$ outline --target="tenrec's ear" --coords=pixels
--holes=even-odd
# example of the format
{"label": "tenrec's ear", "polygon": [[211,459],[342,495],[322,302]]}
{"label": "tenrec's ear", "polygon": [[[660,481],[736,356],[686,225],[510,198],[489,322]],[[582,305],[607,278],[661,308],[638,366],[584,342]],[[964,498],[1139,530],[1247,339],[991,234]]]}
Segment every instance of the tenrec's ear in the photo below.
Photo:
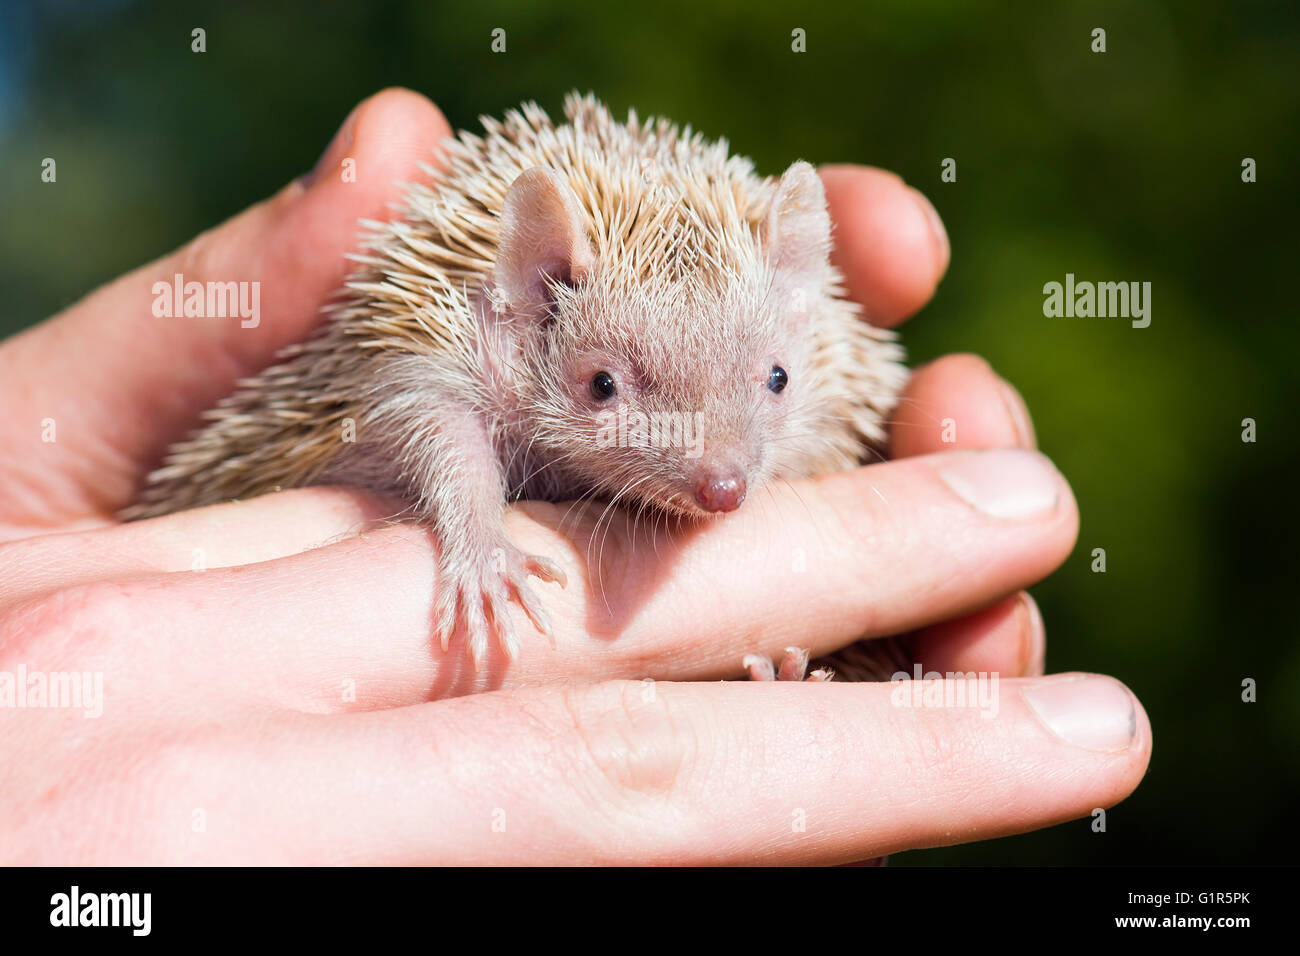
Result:
{"label": "tenrec's ear", "polygon": [[546,300],[546,276],[568,283],[579,282],[591,267],[593,258],[582,213],[572,189],[558,173],[545,167],[532,167],[519,175],[508,189],[499,223],[498,258],[491,278],[497,294],[510,312],[520,314],[541,308]]}
{"label": "tenrec's ear", "polygon": [[775,269],[790,278],[797,287],[809,287],[809,291],[819,291],[824,278],[829,256],[831,224],[822,183],[814,168],[806,162],[800,161],[791,165],[781,177],[769,211],[766,232],[770,260]]}

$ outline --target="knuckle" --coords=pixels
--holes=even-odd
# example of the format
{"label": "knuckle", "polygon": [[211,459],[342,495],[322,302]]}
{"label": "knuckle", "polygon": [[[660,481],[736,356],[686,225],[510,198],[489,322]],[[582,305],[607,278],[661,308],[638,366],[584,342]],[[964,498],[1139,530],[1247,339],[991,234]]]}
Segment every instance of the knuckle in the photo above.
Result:
{"label": "knuckle", "polygon": [[79,637],[112,629],[131,613],[131,599],[122,586],[104,580],[86,584],[77,584],[45,593],[33,600],[20,605],[5,617],[5,630],[36,635],[57,635],[67,637]]}
{"label": "knuckle", "polygon": [[658,801],[670,797],[682,784],[700,751],[686,716],[677,712],[669,697],[652,684],[635,681],[616,681],[564,689],[563,704],[579,747],[577,757],[582,769],[592,772],[602,792],[626,800],[648,799]]}
{"label": "knuckle", "polygon": [[222,253],[222,245],[219,239],[219,227],[214,227],[197,235],[177,252],[175,261],[177,268],[187,279],[191,277],[199,281],[220,273],[221,268],[219,263]]}
{"label": "knuckle", "polygon": [[907,734],[902,738],[910,743],[902,749],[904,758],[917,775],[927,777],[944,774],[959,762],[962,750],[956,730],[946,710],[921,708],[911,712]]}
{"label": "knuckle", "polygon": [[95,646],[132,627],[141,618],[141,601],[127,585],[106,581],[98,581],[53,590],[8,610],[0,623],[1,645],[8,653],[39,650],[44,653],[84,649]]}
{"label": "knuckle", "polygon": [[133,775],[150,792],[157,794],[168,794],[204,783],[214,767],[229,764],[234,758],[230,742],[226,740],[224,731],[209,729],[203,734],[177,729],[152,740],[147,750],[135,755]]}
{"label": "knuckle", "polygon": [[903,547],[910,547],[910,522],[899,520],[899,504],[891,493],[888,503],[874,484],[875,474],[870,467],[820,482],[824,502],[831,519],[824,524],[834,530],[832,540],[840,558],[857,567],[872,567],[880,565],[880,555],[898,551]]}

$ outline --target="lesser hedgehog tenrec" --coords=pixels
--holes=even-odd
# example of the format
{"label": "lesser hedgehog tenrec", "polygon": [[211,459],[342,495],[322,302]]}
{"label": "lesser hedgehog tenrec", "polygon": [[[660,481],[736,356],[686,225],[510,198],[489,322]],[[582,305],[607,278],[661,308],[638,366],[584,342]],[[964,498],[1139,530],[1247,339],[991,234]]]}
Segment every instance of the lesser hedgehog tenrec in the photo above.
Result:
{"label": "lesser hedgehog tenrec", "polygon": [[[503,533],[502,508],[512,497],[568,500],[591,494],[701,519],[737,508],[749,490],[774,477],[799,477],[852,466],[885,440],[884,422],[907,375],[894,337],[866,323],[829,262],[831,227],[821,182],[811,166],[799,161],[778,178],[760,178],[749,160],[664,120],[618,122],[592,96],[569,95],[562,126],[531,103],[448,143],[429,184],[410,186],[403,215],[388,224],[371,223],[360,265],[314,338],[285,350],[278,361],[206,414],[207,425],[172,449],[125,516],[139,518],[298,485],[349,484],[399,496],[435,531],[442,550],[435,625],[444,650],[459,618],[476,668],[494,630],[511,657],[517,648],[505,607],[511,596],[549,637],[549,620],[526,579],[563,577],[547,558],[522,554]],[[704,442],[611,440],[610,421],[701,422]]]}

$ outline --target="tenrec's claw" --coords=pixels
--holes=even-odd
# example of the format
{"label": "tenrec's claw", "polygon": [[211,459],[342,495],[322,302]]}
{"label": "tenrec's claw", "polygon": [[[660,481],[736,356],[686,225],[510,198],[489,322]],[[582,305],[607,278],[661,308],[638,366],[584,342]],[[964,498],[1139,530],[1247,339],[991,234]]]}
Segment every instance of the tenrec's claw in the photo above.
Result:
{"label": "tenrec's claw", "polygon": [[749,654],[743,658],[743,665],[748,672],[752,681],[772,681],[776,679],[775,671],[771,660],[761,655]]}
{"label": "tenrec's claw", "polygon": [[513,625],[508,617],[508,601],[501,594],[495,594],[487,597],[487,606],[490,618],[490,626],[496,630],[499,643],[508,660],[513,661],[517,659],[519,644]]}
{"label": "tenrec's claw", "polygon": [[469,651],[476,673],[481,671],[490,639],[494,634],[506,657],[512,661],[517,659],[520,645],[516,631],[509,616],[510,596],[523,610],[536,629],[546,637],[553,650],[557,647],[550,618],[528,583],[529,575],[567,587],[567,578],[557,564],[544,557],[523,555],[513,550],[505,553],[505,561],[500,560],[503,551],[498,549],[491,560],[454,571],[444,571],[440,579],[442,587],[447,589],[435,607],[435,631],[444,652],[448,649],[458,619],[463,621]]}
{"label": "tenrec's claw", "polygon": [[754,654],[745,655],[742,664],[753,681],[793,681],[828,682],[834,677],[831,669],[823,667],[808,673],[809,653],[805,648],[787,647],[779,669],[775,669],[772,661],[765,656]]}
{"label": "tenrec's claw", "polygon": [[802,681],[806,673],[809,659],[808,650],[795,647],[786,647],[785,655],[777,673],[777,680],[784,681]]}
{"label": "tenrec's claw", "polygon": [[442,650],[445,654],[449,648],[451,638],[454,633],[458,601],[458,591],[453,588],[448,588],[435,607],[436,622],[435,627],[435,632],[438,637]]}
{"label": "tenrec's claw", "polygon": [[524,566],[529,573],[549,583],[557,583],[563,588],[567,588],[567,576],[557,563],[546,557],[534,555],[524,556]]}
{"label": "tenrec's claw", "polygon": [[558,648],[549,616],[540,604],[530,589],[526,587],[516,587],[516,592],[519,603],[534,626],[548,641],[553,651]]}
{"label": "tenrec's claw", "polygon": [[484,596],[481,592],[471,599],[469,595],[462,593],[461,603],[464,614],[469,650],[475,673],[479,673],[486,655],[488,636],[488,625],[484,611]]}

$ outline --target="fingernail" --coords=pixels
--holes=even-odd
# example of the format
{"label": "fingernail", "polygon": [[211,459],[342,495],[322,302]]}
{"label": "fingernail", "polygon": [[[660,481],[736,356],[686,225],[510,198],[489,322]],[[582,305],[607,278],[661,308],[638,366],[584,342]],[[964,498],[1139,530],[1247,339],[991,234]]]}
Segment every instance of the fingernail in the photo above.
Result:
{"label": "fingernail", "polygon": [[1022,644],[1019,662],[1021,667],[1020,674],[1024,676],[1041,676],[1045,669],[1045,630],[1040,610],[1031,595],[1022,591],[1019,597],[1019,609],[1022,616]]}
{"label": "fingernail", "polygon": [[1128,748],[1136,735],[1136,712],[1132,695],[1121,683],[1109,677],[1085,675],[1071,675],[1046,680],[1021,689],[1022,696],[1034,714],[1052,734],[1069,744],[1093,751],[1120,751]]}
{"label": "fingernail", "polygon": [[999,378],[1003,401],[1015,432],[1018,447],[1031,450],[1036,449],[1036,434],[1026,404],[1017,389],[1004,379]]}
{"label": "fingernail", "polygon": [[308,189],[315,183],[322,173],[339,162],[352,146],[356,121],[362,104],[358,104],[348,115],[327,145],[312,170],[300,177],[298,181],[304,189]]}
{"label": "fingernail", "polygon": [[937,211],[928,199],[919,191],[912,187],[908,187],[915,201],[926,217],[930,225],[933,238],[938,251],[939,263],[939,277],[945,273],[950,260],[950,246],[947,232]]}
{"label": "fingernail", "polygon": [[979,510],[994,517],[1022,519],[1038,516],[1056,510],[1062,481],[1049,460],[1036,452],[1002,449],[996,450],[952,452],[940,457],[937,472],[941,479],[960,497]]}

